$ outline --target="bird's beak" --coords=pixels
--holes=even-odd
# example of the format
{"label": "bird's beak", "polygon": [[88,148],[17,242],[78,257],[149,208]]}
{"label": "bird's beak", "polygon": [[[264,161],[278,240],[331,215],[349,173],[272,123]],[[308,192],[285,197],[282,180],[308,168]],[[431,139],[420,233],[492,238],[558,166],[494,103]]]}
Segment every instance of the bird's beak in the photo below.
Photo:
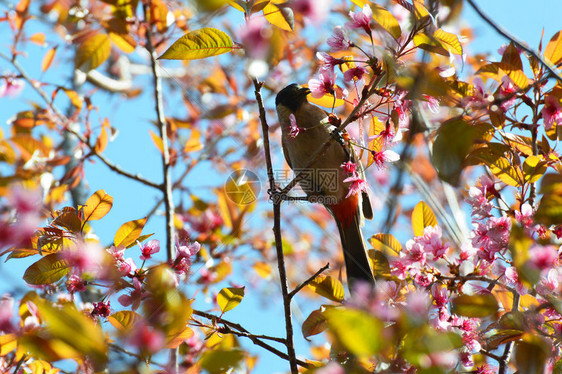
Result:
{"label": "bird's beak", "polygon": [[308,87],[300,87],[300,90],[303,95],[307,95],[310,94],[311,91],[310,90]]}

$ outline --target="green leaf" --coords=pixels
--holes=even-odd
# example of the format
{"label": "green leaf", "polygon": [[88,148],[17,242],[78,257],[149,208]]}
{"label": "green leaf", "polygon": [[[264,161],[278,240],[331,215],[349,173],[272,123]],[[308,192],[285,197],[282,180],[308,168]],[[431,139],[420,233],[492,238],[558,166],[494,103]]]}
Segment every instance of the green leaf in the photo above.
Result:
{"label": "green leaf", "polygon": [[88,199],[84,205],[83,211],[84,215],[84,222],[98,220],[105,216],[111,209],[113,204],[113,197],[108,194],[103,190],[98,190],[91,196]]}
{"label": "green leaf", "polygon": [[376,250],[368,250],[368,255],[372,262],[373,272],[376,279],[383,278],[391,278],[390,266],[389,262],[386,256],[382,251]]}
{"label": "green leaf", "polygon": [[214,28],[204,28],[189,32],[174,42],[158,59],[192,60],[205,58],[222,54],[229,52],[234,48],[231,38],[224,32]]}
{"label": "green leaf", "polygon": [[373,13],[373,17],[377,23],[381,25],[386,31],[396,39],[400,37],[402,33],[399,23],[395,17],[386,9],[377,4],[371,3],[370,6]]}
{"label": "green leaf", "polygon": [[311,288],[318,294],[325,297],[332,301],[339,302],[343,301],[345,296],[345,292],[342,284],[336,279],[330,276],[319,275],[307,285]]}
{"label": "green leaf", "polygon": [[424,202],[420,201],[415,207],[412,213],[412,225],[413,231],[415,236],[423,236],[424,229],[429,226],[438,226],[437,221],[435,216],[430,207]]}
{"label": "green leaf", "polygon": [[495,314],[499,307],[496,298],[491,294],[487,294],[469,295],[465,294],[457,297],[452,300],[452,309],[453,313],[463,316],[473,318],[482,318]]}
{"label": "green leaf", "polygon": [[344,308],[331,308],[324,311],[329,330],[333,335],[336,341],[351,353],[359,357],[369,357],[379,352],[386,344],[385,338],[382,336],[383,326],[382,322],[364,311]]}
{"label": "green leaf", "polygon": [[239,364],[245,356],[244,351],[237,349],[228,350],[224,349],[217,349],[213,350],[208,350],[204,353],[199,362],[199,365],[210,374],[220,374],[225,373]]}
{"label": "green leaf", "polygon": [[558,194],[547,194],[542,197],[539,206],[535,215],[535,219],[537,223],[541,223],[547,226],[553,225],[557,225],[562,224],[562,195]]}
{"label": "green leaf", "polygon": [[471,148],[475,137],[475,129],[465,121],[459,118],[446,121],[442,124],[439,129],[435,140],[433,144],[431,158],[433,164],[437,170],[439,177],[445,181],[453,185],[458,185],[461,173],[466,165],[465,159]]}
{"label": "green leaf", "polygon": [[67,274],[69,271],[67,260],[63,259],[60,253],[53,253],[42,258],[27,268],[24,274],[23,278],[28,284],[35,285],[45,285],[55,283]]}
{"label": "green leaf", "polygon": [[307,338],[311,336],[316,335],[326,330],[327,326],[326,320],[322,313],[321,309],[317,309],[312,312],[306,319],[303,323],[302,328],[302,333],[305,338]]}
{"label": "green leaf", "polygon": [[114,239],[114,244],[116,247],[121,245],[127,247],[133,244],[138,240],[147,221],[147,216],[145,218],[134,220],[127,222],[120,227],[116,233]]}
{"label": "green leaf", "polygon": [[245,287],[237,288],[223,288],[217,296],[217,302],[222,312],[224,313],[236,307],[242,300],[244,296],[244,291]]}
{"label": "green leaf", "polygon": [[110,56],[111,50],[111,43],[108,35],[104,34],[96,34],[85,40],[77,49],[75,59],[75,67],[87,71],[95,69],[101,65]]}

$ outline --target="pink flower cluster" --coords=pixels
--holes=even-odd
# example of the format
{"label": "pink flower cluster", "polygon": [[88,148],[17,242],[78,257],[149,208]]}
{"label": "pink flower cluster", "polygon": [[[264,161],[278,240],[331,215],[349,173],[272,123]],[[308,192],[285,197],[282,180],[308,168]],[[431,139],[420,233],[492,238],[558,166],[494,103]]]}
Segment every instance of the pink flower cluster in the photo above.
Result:
{"label": "pink flower cluster", "polygon": [[357,170],[357,165],[351,161],[347,161],[340,166],[344,172],[350,175],[342,181],[345,183],[349,183],[349,190],[346,198],[354,194],[357,194],[363,191],[368,191],[367,183],[359,174]]}
{"label": "pink flower cluster", "polygon": [[442,230],[437,226],[429,226],[424,229],[423,235],[410,240],[406,244],[404,249],[400,252],[400,256],[392,264],[392,274],[396,276],[400,279],[405,279],[409,276],[413,277],[414,282],[420,286],[425,287],[432,283],[434,280],[431,272],[426,272],[426,267],[431,263],[443,258],[449,248],[448,244],[442,242]]}

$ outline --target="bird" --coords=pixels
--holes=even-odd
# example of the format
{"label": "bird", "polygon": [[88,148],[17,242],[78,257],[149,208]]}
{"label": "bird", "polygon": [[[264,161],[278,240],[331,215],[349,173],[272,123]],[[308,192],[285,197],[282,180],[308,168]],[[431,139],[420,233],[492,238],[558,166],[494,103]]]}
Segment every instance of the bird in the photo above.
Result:
{"label": "bird", "polygon": [[[327,150],[309,165],[316,153],[333,135],[337,128],[328,121],[329,114],[322,109],[308,102],[309,88],[293,83],[280,90],[276,97],[275,103],[280,126],[282,130],[282,147],[286,162],[295,173],[302,172],[304,177],[299,183],[309,200],[321,202],[335,219],[341,239],[348,284],[350,290],[358,280],[374,284],[374,277],[365,242],[360,228],[364,222],[364,218],[372,219],[373,214],[368,194],[364,191],[350,193],[350,182],[343,182],[349,175],[342,168],[342,164],[349,162],[355,163],[360,177],[364,172],[362,166],[351,145],[336,140],[332,141]],[[298,132],[295,137],[295,121]]]}

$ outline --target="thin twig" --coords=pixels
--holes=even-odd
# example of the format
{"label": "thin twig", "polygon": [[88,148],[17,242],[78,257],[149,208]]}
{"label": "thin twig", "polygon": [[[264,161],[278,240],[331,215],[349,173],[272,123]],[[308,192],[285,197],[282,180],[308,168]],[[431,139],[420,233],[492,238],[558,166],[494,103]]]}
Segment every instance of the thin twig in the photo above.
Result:
{"label": "thin twig", "polygon": [[[274,223],[273,228],[278,266],[283,300],[286,332],[286,344],[289,361],[292,374],[298,374],[297,362],[293,339],[293,332],[291,312],[291,298],[289,297],[288,286],[282,243],[281,228],[281,206],[282,200],[273,198],[273,217]],[[268,178],[269,180],[270,192],[275,191],[276,187],[274,177],[270,151],[269,134],[268,135],[269,127],[267,123],[265,110],[261,94],[261,88],[264,82],[259,82],[254,77],[253,81],[255,90],[255,94],[259,110],[263,136]]]}
{"label": "thin twig", "polygon": [[[154,81],[154,93],[155,109],[157,117],[157,122],[162,142],[162,164],[163,182],[161,188],[164,200],[166,231],[166,250],[168,262],[171,262],[175,258],[176,252],[174,244],[175,235],[175,231],[173,219],[175,210],[172,191],[171,165],[167,122],[164,113],[164,109],[162,93],[162,81],[157,61],[157,55],[153,45],[152,23],[147,19],[146,32],[146,49],[150,55],[152,73]],[[178,353],[178,349],[170,349],[170,363],[174,373],[179,373]],[[145,17],[149,14],[151,7],[151,0],[142,3]]]}
{"label": "thin twig", "polygon": [[91,154],[95,156],[110,169],[118,174],[146,185],[154,188],[161,189],[160,185],[141,176],[141,175],[128,172],[112,162],[103,155],[99,153],[95,150],[95,146],[90,144],[83,135],[73,129],[68,125],[70,120],[54,105],[45,91],[41,89],[40,84],[31,78],[19,63],[0,52],[0,57],[10,62],[22,77],[35,91],[39,95],[52,111],[64,124],[65,130],[77,137],[81,143],[85,144],[89,149]]}
{"label": "thin twig", "polygon": [[558,81],[562,83],[562,76],[547,62],[535,51],[516,38],[506,30],[491,19],[475,4],[473,0],[467,0],[467,1],[483,20],[489,25],[498,33],[515,44],[517,46],[528,53],[538,61],[542,65],[546,68],[553,78],[557,79]]}
{"label": "thin twig", "polygon": [[[274,347],[262,341],[264,339],[272,340],[284,344],[286,343],[285,339],[262,335],[256,335],[251,333],[240,325],[211,314],[194,309],[193,314],[206,318],[214,322],[218,322],[229,328],[228,330],[220,330],[220,332],[229,333],[250,339],[253,343],[265,349],[283,359],[289,360],[289,356],[287,354],[280,351]],[[306,362],[296,359],[296,363],[301,367],[308,368],[309,366]]]}
{"label": "thin twig", "polygon": [[289,294],[289,298],[293,298],[300,290],[306,286],[311,282],[318,276],[323,272],[329,268],[329,263],[327,263],[312,276],[310,277],[305,281],[299,285],[292,291]]}

